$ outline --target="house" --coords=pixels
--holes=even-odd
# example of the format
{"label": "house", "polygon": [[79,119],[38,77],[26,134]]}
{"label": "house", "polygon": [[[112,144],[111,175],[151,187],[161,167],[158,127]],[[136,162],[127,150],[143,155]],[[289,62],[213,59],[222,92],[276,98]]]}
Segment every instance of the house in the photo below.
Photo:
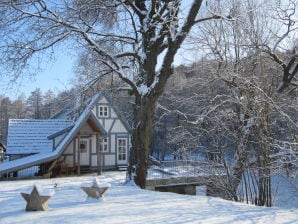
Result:
{"label": "house", "polygon": [[79,101],[74,105],[66,107],[50,119],[46,120],[10,120],[9,124],[6,154],[10,157],[10,162],[0,164],[0,175],[19,172],[32,167],[39,167],[38,173],[42,175],[46,174],[50,174],[62,164],[67,167],[67,171],[80,174],[82,170],[89,171],[102,169],[104,170],[122,168],[128,165],[128,160],[130,144],[130,127],[117,110],[111,103],[111,100],[106,91],[101,91],[89,99],[81,103]]}

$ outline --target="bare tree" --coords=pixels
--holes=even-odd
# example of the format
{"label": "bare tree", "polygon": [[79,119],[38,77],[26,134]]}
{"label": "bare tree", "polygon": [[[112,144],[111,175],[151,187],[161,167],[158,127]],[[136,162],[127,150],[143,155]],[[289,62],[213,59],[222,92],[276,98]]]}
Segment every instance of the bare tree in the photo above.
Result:
{"label": "bare tree", "polygon": [[10,118],[22,119],[26,118],[27,114],[26,113],[27,111],[26,106],[26,102],[25,95],[23,94],[19,96],[18,97],[18,98],[12,102],[10,113]]}
{"label": "bare tree", "polygon": [[168,127],[166,141],[176,150],[167,152],[174,154],[186,159],[197,158],[202,159],[202,155],[213,168],[214,173],[223,172],[219,167],[224,167],[227,179],[217,179],[213,182],[217,190],[222,191],[224,196],[228,199],[239,201],[246,201],[253,204],[271,206],[274,190],[271,185],[271,176],[277,174],[285,174],[284,169],[290,164],[290,172],[297,169],[297,156],[295,152],[297,145],[295,138],[297,134],[297,105],[297,97],[293,95],[281,95],[276,93],[275,89],[278,85],[278,79],[272,79],[272,74],[279,74],[281,69],[273,67],[274,63],[268,58],[260,57],[240,61],[239,68],[240,72],[218,77],[217,72],[218,65],[216,61],[202,61],[185,69],[180,75],[187,77],[186,82],[181,88],[166,89],[159,101],[159,107],[161,117],[158,121],[160,126],[176,117],[177,121]]}
{"label": "bare tree", "polygon": [[6,144],[7,133],[8,127],[9,114],[9,110],[11,103],[11,101],[9,97],[0,96],[0,141],[5,144]]}
{"label": "bare tree", "polygon": [[27,105],[28,115],[31,117],[29,118],[37,119],[41,119],[42,117],[43,99],[41,90],[38,88],[33,91],[32,91],[30,95],[27,99]]}
{"label": "bare tree", "polygon": [[55,95],[53,91],[49,90],[43,95],[43,100],[42,117],[45,118],[49,118],[54,115],[54,114],[57,110],[57,108],[55,102]]}
{"label": "bare tree", "polygon": [[[0,64],[14,71],[13,76],[18,77],[24,68],[30,68],[30,61],[34,55],[44,56],[45,52],[49,53],[59,44],[67,42],[78,48],[86,48],[98,55],[98,59],[104,65],[102,70],[97,72],[99,76],[112,72],[129,85],[135,97],[134,116],[134,124],[132,138],[132,148],[130,152],[130,158],[129,177],[132,178],[132,170],[135,170],[135,181],[139,186],[144,187],[148,165],[148,156],[150,152],[150,144],[152,132],[152,122],[156,101],[163,91],[167,80],[173,73],[173,62],[175,56],[194,24],[215,18],[224,18],[220,15],[210,13],[206,18],[196,18],[204,0],[185,1],[177,0],[166,1],[162,0],[152,0],[132,1],[116,0],[72,1],[68,0],[57,3],[45,1],[13,1],[7,0],[0,3],[1,53]],[[114,46],[114,50],[106,49],[105,46]]]}
{"label": "bare tree", "polygon": [[[267,54],[281,67],[283,72],[282,76],[282,80],[278,87],[278,92],[283,92],[287,87],[291,86],[297,89],[298,83],[297,84],[298,62],[298,49],[297,34],[298,27],[297,24],[298,20],[297,16],[298,6],[298,0],[290,0],[286,1],[279,1],[274,5],[270,11],[271,15],[269,15],[277,24],[280,29],[277,31],[272,31],[275,36],[274,45],[264,45],[262,49]],[[286,50],[286,55],[280,55],[279,52],[283,52]],[[286,44],[289,42],[291,44]]]}
{"label": "bare tree", "polygon": [[[281,49],[283,39],[287,38],[291,39],[292,28],[282,40],[278,29],[272,29],[280,20],[272,21],[272,14],[268,14],[266,4],[258,1],[242,1],[232,0],[230,14],[233,20],[213,20],[201,25],[190,41],[197,42],[199,48],[205,49],[208,60],[196,69],[194,64],[187,73],[196,73],[200,76],[187,83],[186,88],[177,95],[187,94],[183,98],[173,97],[173,93],[168,94],[176,105],[172,109],[169,105],[161,107],[168,113],[176,111],[180,118],[180,125],[176,126],[170,134],[173,142],[183,148],[179,139],[188,139],[185,149],[196,148],[205,149],[212,161],[222,163],[226,169],[227,181],[221,185],[231,200],[244,200],[238,194],[239,185],[244,182],[245,188],[245,199],[258,205],[272,206],[271,177],[279,165],[276,155],[283,155],[284,161],[292,162],[298,158],[294,152],[297,147],[295,136],[297,132],[297,120],[295,114],[291,112],[297,102],[295,90],[289,95],[276,95],[276,90],[281,90],[290,85],[294,81],[296,61],[294,54]],[[222,2],[218,2],[209,9],[220,14],[226,14],[227,9]],[[292,80],[284,81],[285,69],[291,69]],[[267,50],[279,46],[280,52]],[[289,131],[286,136],[279,125]],[[296,6],[295,1],[289,1],[291,5]],[[230,151],[229,161],[225,159]],[[292,63],[288,68],[287,60]],[[288,104],[283,103],[288,99]],[[211,69],[207,70],[209,64]],[[192,147],[190,141],[194,142]],[[268,59],[273,59],[273,63]]]}

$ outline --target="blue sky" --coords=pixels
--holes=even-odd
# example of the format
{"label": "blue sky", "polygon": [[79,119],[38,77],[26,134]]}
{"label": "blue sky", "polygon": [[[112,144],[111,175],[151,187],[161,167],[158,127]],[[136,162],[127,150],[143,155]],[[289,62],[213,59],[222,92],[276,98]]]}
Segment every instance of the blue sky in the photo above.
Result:
{"label": "blue sky", "polygon": [[[60,46],[54,49],[56,50],[54,57],[56,58],[55,62],[48,63],[44,61],[42,67],[43,70],[38,73],[33,77],[30,78],[26,77],[19,78],[14,85],[8,85],[10,79],[6,78],[1,78],[0,87],[0,95],[4,95],[10,97],[11,99],[15,99],[23,93],[28,97],[32,91],[39,87],[42,91],[44,93],[50,89],[56,93],[69,89],[71,86],[71,80],[74,76],[73,68],[76,61],[75,60],[76,58],[73,52],[69,52],[73,50],[66,50],[67,47]],[[175,65],[184,64],[188,64],[192,61],[197,58],[194,51],[190,54],[184,50],[180,50],[177,55],[175,59]],[[70,53],[70,57],[66,54]]]}
{"label": "blue sky", "polygon": [[[13,100],[23,93],[24,93],[27,98],[33,90],[34,91],[36,88],[40,88],[43,93],[44,93],[50,89],[56,93],[56,94],[63,91],[68,89],[72,87],[71,79],[74,78],[74,67],[76,60],[76,58],[73,52],[66,51],[60,50],[55,53],[55,61],[51,62],[43,62],[42,71],[38,73],[33,77],[30,78],[26,77],[17,80],[17,83],[13,85],[8,85],[9,80],[5,78],[1,80],[0,85],[0,95],[4,95],[9,97]],[[189,64],[194,61],[198,59],[198,55],[194,52],[188,52],[188,50],[180,49],[177,54],[175,58],[175,66],[182,64]]]}
{"label": "blue sky", "polygon": [[56,52],[55,56],[56,60],[48,63],[44,61],[42,69],[43,70],[31,78],[25,77],[18,79],[16,83],[12,85],[8,85],[10,79],[6,78],[2,78],[0,85],[0,94],[10,97],[10,99],[14,99],[23,93],[24,93],[27,98],[33,90],[34,91],[37,87],[41,89],[44,94],[49,89],[57,93],[63,91],[70,88],[71,84],[71,80],[74,76],[73,69],[75,59],[73,55],[70,56],[60,51],[61,52]]}

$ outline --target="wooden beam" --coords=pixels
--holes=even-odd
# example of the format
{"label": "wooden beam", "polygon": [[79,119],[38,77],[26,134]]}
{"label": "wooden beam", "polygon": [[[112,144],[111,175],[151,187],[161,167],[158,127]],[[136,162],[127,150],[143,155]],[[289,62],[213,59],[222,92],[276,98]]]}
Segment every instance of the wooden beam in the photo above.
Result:
{"label": "wooden beam", "polygon": [[77,151],[77,174],[80,175],[80,133],[78,133],[78,137],[76,138],[78,138]]}
{"label": "wooden beam", "polygon": [[97,171],[98,175],[101,175],[102,173],[102,169],[101,158],[101,154],[99,148],[100,148],[99,141],[99,136],[100,136],[98,132],[96,135],[96,144],[97,160]]}
{"label": "wooden beam", "polygon": [[56,165],[58,160],[54,160],[50,166],[47,171],[47,173],[51,173],[52,170],[55,166]]}

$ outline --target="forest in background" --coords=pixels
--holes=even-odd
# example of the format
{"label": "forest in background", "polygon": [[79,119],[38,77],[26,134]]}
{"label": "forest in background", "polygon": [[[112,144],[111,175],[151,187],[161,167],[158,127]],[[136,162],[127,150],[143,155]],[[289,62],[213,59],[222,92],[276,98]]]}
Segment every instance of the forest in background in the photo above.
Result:
{"label": "forest in background", "polygon": [[[252,178],[252,180],[246,180],[246,184],[258,184],[260,180],[255,178],[255,171],[261,169],[265,179],[279,173],[295,176],[297,171],[297,164],[298,132],[297,128],[298,118],[298,92],[296,88],[291,88],[282,94],[277,93],[276,89],[280,82],[278,76],[272,76],[280,72],[267,57],[252,57],[238,64],[238,73],[234,74],[230,72],[234,65],[230,63],[223,67],[218,67],[218,62],[202,58],[200,61],[189,66],[180,66],[175,69],[175,73],[169,80],[165,90],[158,102],[155,115],[151,155],[160,160],[174,159],[179,160],[199,160],[210,163],[215,166],[222,165],[231,179],[238,171],[242,181],[246,178]],[[67,91],[62,92],[56,95],[51,91],[44,93],[39,89],[34,90],[29,97],[20,96],[15,100],[10,100],[9,97],[1,96],[1,109],[0,113],[2,141],[4,142],[7,131],[8,119],[47,119],[63,108],[68,104],[84,100],[101,90],[110,90],[112,103],[132,125],[133,108],[134,100],[127,89],[123,88],[123,83],[117,78],[106,77],[88,88],[82,88],[78,85]],[[233,181],[228,179],[226,183],[220,183],[220,188],[228,192]],[[241,163],[237,164],[234,155],[239,156]],[[83,76],[77,75],[78,84]],[[253,186],[245,186],[252,191]],[[264,202],[252,202],[258,204],[266,203]],[[229,194],[232,200],[235,195]],[[268,184],[268,180],[263,180]]]}
{"label": "forest in background", "polygon": [[[79,89],[74,88],[73,96],[84,98],[101,88],[103,76],[113,74],[112,78],[107,78],[108,83],[126,82],[135,98],[127,103],[123,111],[129,111],[130,105],[134,110],[133,117],[127,112],[128,120],[133,124],[132,145],[128,172],[130,180],[134,176],[135,183],[144,189],[148,165],[148,154],[152,153],[162,160],[171,154],[176,159],[186,159],[203,152],[210,163],[224,167],[227,179],[218,186],[232,200],[239,200],[237,190],[241,182],[245,185],[245,198],[255,204],[271,206],[272,202],[271,176],[280,171],[297,171],[297,75],[298,70],[297,55],[298,48],[297,35],[297,1],[277,1],[273,3],[254,0],[243,1],[233,0],[225,2],[219,1],[194,1],[186,18],[183,1],[99,1],[89,3],[80,1],[76,4],[66,1],[57,8],[43,1],[33,2],[29,5],[3,4],[3,31],[2,38],[7,41],[2,51],[2,64],[6,73],[17,77],[30,67],[28,62],[38,53],[44,55],[44,50],[64,41],[69,41],[68,37],[82,49],[77,78]],[[192,52],[198,51],[201,59],[192,65],[177,67],[174,76],[172,66],[176,53],[181,46],[192,48]],[[50,115],[50,110],[38,103],[30,109],[30,97],[24,101],[29,106],[25,116],[36,118]],[[10,102],[4,100],[2,117],[7,118]],[[115,105],[125,104],[125,100],[115,96]],[[111,14],[112,23],[101,20]],[[95,9],[95,14],[89,17],[90,7]],[[126,19],[116,20],[117,16],[127,15]],[[33,97],[37,103],[42,97]],[[136,173],[132,173],[132,167],[136,167]]]}

